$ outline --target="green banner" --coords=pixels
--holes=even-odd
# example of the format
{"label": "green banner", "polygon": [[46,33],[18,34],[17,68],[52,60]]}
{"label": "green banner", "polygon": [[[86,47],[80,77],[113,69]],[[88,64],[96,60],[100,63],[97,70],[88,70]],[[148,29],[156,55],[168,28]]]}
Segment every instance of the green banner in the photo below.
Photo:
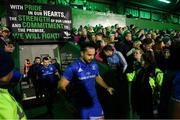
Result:
{"label": "green banner", "polygon": [[9,27],[11,28],[12,34],[12,39],[13,39],[20,43],[30,43],[55,42],[60,42],[65,41],[65,40],[70,38],[70,31],[72,28],[72,23],[71,8],[70,8],[66,6],[61,6],[38,4],[31,4],[27,3],[15,2],[8,1],[7,5],[8,11],[8,16],[7,18]]}

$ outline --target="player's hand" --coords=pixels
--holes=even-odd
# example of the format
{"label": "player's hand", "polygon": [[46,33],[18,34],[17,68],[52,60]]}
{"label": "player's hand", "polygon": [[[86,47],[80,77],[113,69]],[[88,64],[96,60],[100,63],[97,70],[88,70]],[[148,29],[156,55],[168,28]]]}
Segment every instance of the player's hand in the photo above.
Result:
{"label": "player's hand", "polygon": [[110,87],[106,88],[106,89],[110,94],[111,95],[115,94],[114,93],[114,88]]}

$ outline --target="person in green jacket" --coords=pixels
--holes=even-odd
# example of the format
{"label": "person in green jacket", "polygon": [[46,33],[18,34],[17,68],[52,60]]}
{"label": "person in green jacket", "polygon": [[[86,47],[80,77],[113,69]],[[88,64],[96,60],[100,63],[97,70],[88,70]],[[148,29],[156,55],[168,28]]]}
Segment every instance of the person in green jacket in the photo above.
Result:
{"label": "person in green jacket", "polygon": [[10,55],[6,53],[2,50],[0,50],[0,119],[13,119],[13,120],[17,119],[22,120],[26,120],[26,117],[24,113],[22,108],[21,107],[17,102],[13,96],[12,97],[8,91],[8,89],[10,86],[11,81],[10,81],[13,75],[14,62],[13,61]]}

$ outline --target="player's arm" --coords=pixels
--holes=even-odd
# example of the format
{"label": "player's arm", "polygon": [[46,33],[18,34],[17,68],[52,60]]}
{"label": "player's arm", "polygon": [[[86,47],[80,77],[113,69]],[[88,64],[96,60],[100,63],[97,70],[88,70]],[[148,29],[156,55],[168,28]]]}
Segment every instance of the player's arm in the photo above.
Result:
{"label": "player's arm", "polygon": [[104,81],[100,75],[99,74],[96,78],[96,82],[102,87],[105,88],[112,96],[114,89],[113,88],[108,86]]}
{"label": "player's arm", "polygon": [[73,73],[74,67],[70,65],[64,70],[64,72],[59,82],[58,83],[58,89],[61,90],[62,93],[66,96],[67,87],[70,82],[71,81],[73,77]]}
{"label": "player's arm", "polygon": [[65,92],[66,92],[66,88],[68,85],[70,81],[69,81],[64,77],[62,76],[59,82],[58,83],[58,87],[59,89],[64,91]]}
{"label": "player's arm", "polygon": [[56,68],[53,64],[52,67],[54,71],[53,70],[55,76],[56,75],[60,81],[61,78],[60,75],[58,71],[58,69],[56,69]]}
{"label": "player's arm", "polygon": [[57,75],[59,79],[61,79],[60,75],[58,71],[57,72],[56,70],[55,75]]}
{"label": "player's arm", "polygon": [[121,60],[120,61],[120,62],[123,66],[123,74],[126,70],[128,65],[126,60],[122,53],[118,51],[118,54]]}

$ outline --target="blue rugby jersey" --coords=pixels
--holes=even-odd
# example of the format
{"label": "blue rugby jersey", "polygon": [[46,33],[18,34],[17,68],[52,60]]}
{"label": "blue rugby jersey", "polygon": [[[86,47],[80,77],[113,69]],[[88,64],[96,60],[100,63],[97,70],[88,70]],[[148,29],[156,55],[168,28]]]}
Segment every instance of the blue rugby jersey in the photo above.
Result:
{"label": "blue rugby jersey", "polygon": [[53,73],[57,72],[57,71],[54,65],[50,64],[46,67],[42,66],[40,70],[40,74],[42,78],[43,79],[47,80],[51,82],[55,82],[56,81],[55,74]]}
{"label": "blue rugby jersey", "polygon": [[72,83],[71,86],[70,91],[72,91],[71,95],[70,97],[80,102],[88,101],[90,99],[94,101],[96,99],[97,95],[95,85],[96,81],[95,78],[99,75],[98,68],[98,67],[95,61],[92,61],[92,62],[88,64],[84,63],[81,59],[77,59],[66,68],[63,74],[64,77]]}
{"label": "blue rugby jersey", "polygon": [[176,74],[176,76],[174,80],[173,81],[174,90],[173,93],[173,97],[179,101],[180,101],[180,72],[179,70]]}

